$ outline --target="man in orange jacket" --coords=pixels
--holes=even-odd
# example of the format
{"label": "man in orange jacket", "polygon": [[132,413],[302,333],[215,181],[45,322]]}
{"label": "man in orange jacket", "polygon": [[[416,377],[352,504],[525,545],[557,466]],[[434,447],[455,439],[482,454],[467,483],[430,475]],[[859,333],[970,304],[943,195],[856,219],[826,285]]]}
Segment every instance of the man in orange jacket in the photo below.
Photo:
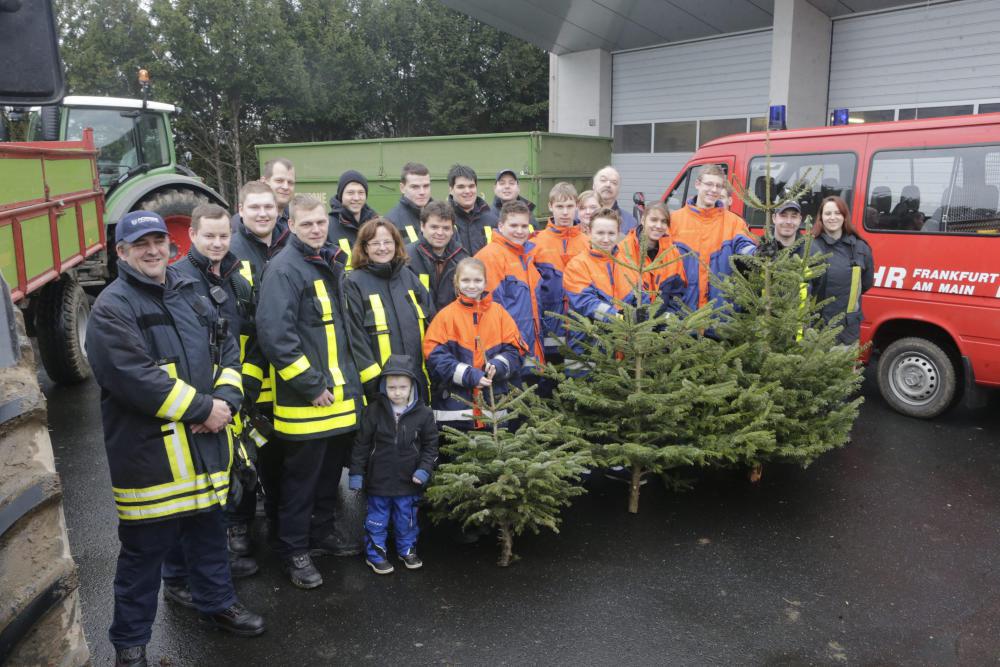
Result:
{"label": "man in orange jacket", "polygon": [[684,267],[688,284],[684,299],[685,304],[694,310],[719,297],[717,288],[710,284],[710,273],[722,278],[732,273],[730,258],[736,255],[755,254],[757,242],[744,220],[724,207],[724,197],[726,193],[726,176],[721,167],[713,164],[702,170],[695,183],[697,194],[681,209],[672,213],[670,217],[670,232],[673,242],[684,257]]}

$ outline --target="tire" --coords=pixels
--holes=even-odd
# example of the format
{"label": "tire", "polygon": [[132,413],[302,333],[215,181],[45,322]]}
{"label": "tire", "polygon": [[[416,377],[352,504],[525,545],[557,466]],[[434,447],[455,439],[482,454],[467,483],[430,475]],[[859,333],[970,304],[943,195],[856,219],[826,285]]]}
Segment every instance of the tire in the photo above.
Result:
{"label": "tire", "polygon": [[953,359],[940,345],[927,339],[918,337],[906,337],[898,340],[889,345],[881,355],[878,365],[878,384],[882,396],[896,411],[909,416],[926,419],[938,416],[950,407],[956,398],[958,373]]}
{"label": "tire", "polygon": [[35,328],[41,360],[48,375],[55,383],[68,384],[81,382],[91,376],[91,370],[86,357],[85,346],[86,327],[90,311],[89,302],[85,293],[75,278],[65,275],[58,280],[45,285],[40,292],[35,308]]}
{"label": "tire", "polygon": [[177,188],[171,188],[157,191],[139,203],[133,210],[146,210],[155,212],[163,217],[170,233],[171,245],[171,251],[170,264],[185,257],[190,246],[190,239],[188,235],[192,213],[195,207],[202,204],[213,203],[207,196],[193,190]]}

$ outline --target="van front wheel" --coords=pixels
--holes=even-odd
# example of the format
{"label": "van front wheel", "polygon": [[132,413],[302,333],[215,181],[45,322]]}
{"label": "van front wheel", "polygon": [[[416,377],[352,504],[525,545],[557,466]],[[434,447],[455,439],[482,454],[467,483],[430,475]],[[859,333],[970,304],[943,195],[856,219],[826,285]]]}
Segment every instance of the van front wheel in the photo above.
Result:
{"label": "van front wheel", "polygon": [[896,410],[905,415],[926,419],[936,417],[950,407],[956,395],[958,372],[952,359],[942,347],[928,339],[916,337],[906,337],[893,342],[882,352],[878,365],[878,385],[883,398]]}

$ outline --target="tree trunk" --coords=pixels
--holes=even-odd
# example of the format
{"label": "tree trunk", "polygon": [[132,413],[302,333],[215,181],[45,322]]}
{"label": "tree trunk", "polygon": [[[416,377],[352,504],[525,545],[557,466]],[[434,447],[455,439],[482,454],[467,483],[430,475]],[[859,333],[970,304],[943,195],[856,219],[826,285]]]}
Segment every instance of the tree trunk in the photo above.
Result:
{"label": "tree trunk", "polygon": [[629,512],[634,514],[638,512],[639,500],[642,472],[642,467],[638,465],[633,465],[632,470],[628,509]]}
{"label": "tree trunk", "polygon": [[508,567],[512,561],[513,555],[512,548],[513,540],[513,536],[510,525],[505,523],[500,526],[500,531],[501,553],[498,563],[500,567]]}
{"label": "tree trunk", "polygon": [[758,462],[753,464],[749,472],[749,480],[752,484],[756,484],[760,482],[762,478],[763,472],[763,467],[762,463]]}
{"label": "tree trunk", "polygon": [[232,150],[235,175],[235,188],[238,190],[242,185],[245,179],[243,172],[242,155],[242,143],[240,131],[240,101],[237,99],[232,99],[229,105],[231,146]]}

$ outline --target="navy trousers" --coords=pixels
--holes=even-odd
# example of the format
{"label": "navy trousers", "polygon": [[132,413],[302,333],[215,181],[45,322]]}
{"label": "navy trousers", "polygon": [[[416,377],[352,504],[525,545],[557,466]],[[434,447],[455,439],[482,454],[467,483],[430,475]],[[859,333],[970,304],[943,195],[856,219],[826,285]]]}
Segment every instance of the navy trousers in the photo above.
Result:
{"label": "navy trousers", "polygon": [[279,548],[282,555],[287,558],[308,552],[311,543],[317,542],[332,534],[334,529],[339,482],[355,435],[350,433],[334,437],[303,441],[275,441],[266,446],[279,445],[283,448],[283,462],[280,493],[278,526]]}
{"label": "navy trousers", "polygon": [[388,497],[368,495],[368,509],[365,525],[367,535],[366,544],[366,556],[373,561],[388,560],[386,545],[388,529],[391,525],[394,534],[397,554],[402,555],[410,553],[415,547],[419,532],[417,517],[417,506],[420,496],[416,495]]}
{"label": "navy trousers", "polygon": [[221,508],[182,517],[149,523],[119,522],[118,533],[121,544],[114,583],[115,604],[113,621],[109,631],[109,640],[118,649],[147,644],[150,638],[152,625],[156,615],[161,578],[178,583],[186,582],[189,586],[195,603],[201,613],[214,614],[228,608],[237,602],[230,574],[225,525]]}

